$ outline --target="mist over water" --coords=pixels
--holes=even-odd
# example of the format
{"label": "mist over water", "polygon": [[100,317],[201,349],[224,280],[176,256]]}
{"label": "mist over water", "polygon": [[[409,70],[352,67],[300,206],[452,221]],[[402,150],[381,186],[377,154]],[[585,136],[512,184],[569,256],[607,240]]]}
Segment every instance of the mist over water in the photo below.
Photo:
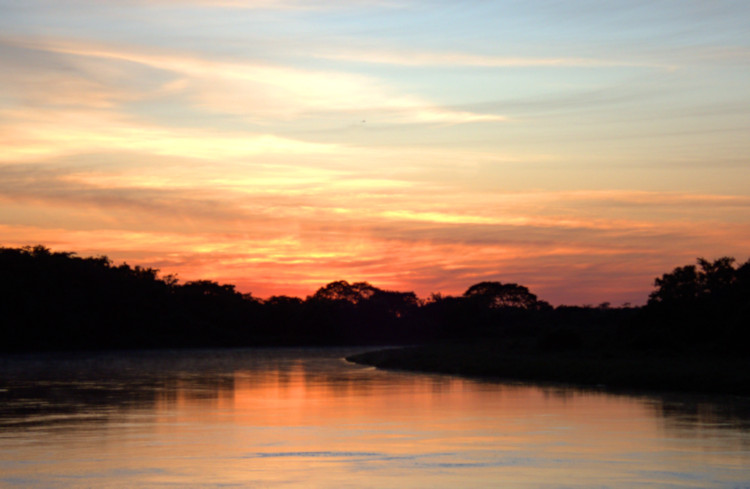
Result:
{"label": "mist over water", "polygon": [[69,354],[21,355],[0,358],[0,486],[27,488],[127,487],[440,488],[470,487],[545,488],[579,487],[750,488],[750,400],[744,398],[640,395],[621,395],[564,387],[492,383],[449,377],[382,371],[351,364],[342,359],[353,349],[247,349]]}

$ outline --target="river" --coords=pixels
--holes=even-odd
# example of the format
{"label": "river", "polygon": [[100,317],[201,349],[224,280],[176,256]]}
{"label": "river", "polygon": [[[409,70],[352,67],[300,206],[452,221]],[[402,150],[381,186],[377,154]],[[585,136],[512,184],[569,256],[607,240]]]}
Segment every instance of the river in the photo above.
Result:
{"label": "river", "polygon": [[559,386],[540,386],[479,381],[446,376],[382,371],[345,362],[344,357],[357,349],[247,349],[63,354],[10,355],[0,358],[0,487],[15,488],[585,488],[750,488],[750,400],[746,398],[616,394]]}

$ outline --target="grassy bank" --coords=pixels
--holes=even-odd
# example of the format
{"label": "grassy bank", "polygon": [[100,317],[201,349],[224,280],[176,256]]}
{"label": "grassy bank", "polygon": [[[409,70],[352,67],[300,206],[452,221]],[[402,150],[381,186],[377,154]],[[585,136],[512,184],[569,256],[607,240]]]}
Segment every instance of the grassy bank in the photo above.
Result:
{"label": "grassy bank", "polygon": [[541,382],[556,382],[619,389],[631,389],[657,391],[674,391],[750,395],[750,360],[746,358],[699,355],[661,355],[627,352],[605,353],[569,353],[519,352],[506,351],[501,345],[482,343],[483,344],[430,345],[374,351],[348,357],[349,361],[383,368],[449,374],[489,379]]}

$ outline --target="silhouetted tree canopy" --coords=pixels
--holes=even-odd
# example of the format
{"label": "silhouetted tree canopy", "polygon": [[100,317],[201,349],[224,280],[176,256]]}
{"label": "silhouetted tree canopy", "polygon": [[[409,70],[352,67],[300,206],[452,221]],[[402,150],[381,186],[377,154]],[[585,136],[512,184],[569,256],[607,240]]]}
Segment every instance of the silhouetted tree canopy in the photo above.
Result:
{"label": "silhouetted tree canopy", "polygon": [[699,343],[725,345],[735,348],[745,348],[750,337],[750,260],[739,266],[735,266],[735,258],[723,257],[712,261],[700,257],[695,265],[688,265],[676,268],[670,273],[666,273],[655,280],[656,289],[650,294],[646,312],[652,327],[672,337],[667,342],[695,345]]}
{"label": "silhouetted tree canopy", "polygon": [[698,266],[690,265],[675,268],[671,273],[665,273],[659,278],[655,279],[656,290],[649,295],[649,305],[663,305],[678,306],[689,305],[708,300],[714,302],[735,301],[740,298],[747,289],[748,285],[747,281],[750,268],[750,260],[738,268],[734,267],[735,259],[730,257],[723,257],[712,262],[702,258],[697,259]]}
{"label": "silhouetted tree canopy", "polygon": [[105,256],[82,258],[71,252],[54,252],[42,246],[0,249],[0,350],[25,350],[276,345],[386,344],[487,339],[506,342],[510,347],[547,352],[617,349],[671,349],[698,348],[740,352],[748,346],[750,317],[750,261],[739,266],[729,257],[680,267],[657,278],[646,308],[627,307],[551,306],[520,284],[485,281],[471,286],[459,297],[434,294],[424,302],[413,292],[384,290],[365,282],[334,281],[322,287],[305,299],[278,295],[263,301],[237,291],[234,285],[198,279],[181,284],[174,276],[160,276],[158,269],[113,263]]}
{"label": "silhouetted tree canopy", "polygon": [[322,300],[332,300],[347,301],[353,304],[357,304],[361,301],[371,298],[378,290],[367,282],[358,282],[351,284],[343,280],[329,283],[325,286],[318,289],[312,297],[313,299]]}
{"label": "silhouetted tree canopy", "polygon": [[527,309],[537,309],[547,304],[538,300],[536,295],[530,292],[528,288],[514,283],[508,283],[504,284],[500,282],[485,281],[473,285],[466,290],[463,297],[474,299],[491,308],[503,308],[507,307]]}
{"label": "silhouetted tree canopy", "polygon": [[288,296],[284,295],[276,295],[278,296],[273,296],[266,300],[265,304],[269,306],[276,307],[300,306],[305,303],[303,300],[297,297]]}

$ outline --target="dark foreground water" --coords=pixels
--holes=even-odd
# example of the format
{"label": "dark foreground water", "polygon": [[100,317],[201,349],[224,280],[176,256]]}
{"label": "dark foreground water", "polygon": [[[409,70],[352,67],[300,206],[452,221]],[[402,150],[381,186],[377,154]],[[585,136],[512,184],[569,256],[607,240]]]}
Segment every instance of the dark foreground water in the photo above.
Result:
{"label": "dark foreground water", "polygon": [[0,357],[0,487],[47,488],[487,488],[750,488],[750,419],[748,399],[616,395],[564,388],[500,384],[437,376],[387,372],[350,364],[342,358],[352,350],[252,350],[149,352],[73,355],[41,355]]}

